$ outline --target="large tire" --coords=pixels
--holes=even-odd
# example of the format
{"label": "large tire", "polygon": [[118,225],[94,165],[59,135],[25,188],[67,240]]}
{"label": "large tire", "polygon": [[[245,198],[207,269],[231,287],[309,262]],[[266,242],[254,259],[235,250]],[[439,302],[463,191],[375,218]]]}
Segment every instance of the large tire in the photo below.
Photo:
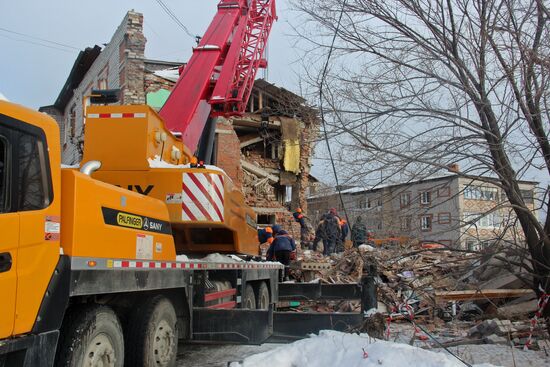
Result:
{"label": "large tire", "polygon": [[152,367],[174,367],[176,364],[178,341],[177,319],[175,310],[171,302],[166,298],[162,296],[156,296],[147,300],[133,312],[128,321],[126,344],[126,366],[131,367],[135,366]]}
{"label": "large tire", "polygon": [[257,309],[262,310],[266,310],[269,308],[270,300],[270,293],[267,285],[263,280],[260,284],[258,291],[257,302]]}
{"label": "large tire", "polygon": [[124,366],[124,342],[122,328],[118,318],[110,307],[98,305],[87,305],[82,307],[77,307],[69,312],[62,326],[55,362],[55,367],[79,367],[83,366],[120,367]]}
{"label": "large tire", "polygon": [[249,309],[255,309],[256,307],[256,299],[255,294],[253,288],[251,284],[247,284],[242,298],[242,308]]}

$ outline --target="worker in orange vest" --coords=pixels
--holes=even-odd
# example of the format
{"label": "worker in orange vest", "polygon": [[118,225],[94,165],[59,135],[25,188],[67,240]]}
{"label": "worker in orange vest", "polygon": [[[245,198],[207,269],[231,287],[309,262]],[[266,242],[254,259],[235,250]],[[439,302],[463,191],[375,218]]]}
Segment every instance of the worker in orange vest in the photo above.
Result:
{"label": "worker in orange vest", "polygon": [[294,220],[300,224],[300,238],[301,244],[305,244],[309,239],[309,231],[307,227],[307,225],[305,221],[305,217],[302,212],[302,208],[297,208],[296,212],[293,213]]}
{"label": "worker in orange vest", "polygon": [[266,259],[267,252],[269,247],[273,241],[274,240],[273,235],[273,231],[271,227],[267,227],[263,229],[258,229],[258,239],[260,243],[260,251],[262,258]]}

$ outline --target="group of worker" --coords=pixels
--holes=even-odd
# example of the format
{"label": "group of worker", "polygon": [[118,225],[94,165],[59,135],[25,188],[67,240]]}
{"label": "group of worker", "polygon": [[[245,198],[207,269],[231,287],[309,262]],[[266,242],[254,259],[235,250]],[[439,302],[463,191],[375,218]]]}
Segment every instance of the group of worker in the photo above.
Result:
{"label": "group of worker", "polygon": [[[331,208],[327,213],[322,216],[316,228],[314,237],[310,236],[310,231],[305,216],[299,207],[293,214],[294,220],[300,224],[300,242],[303,248],[308,247],[315,251],[322,251],[324,255],[329,255],[336,252],[343,252],[345,248],[344,244],[350,231],[350,227],[345,219],[340,218],[335,208]],[[258,230],[258,237],[260,244],[263,244],[264,256],[271,261],[278,261],[285,265],[289,265],[293,252],[295,255],[296,245],[294,240],[280,225],[276,224],[275,225]],[[358,216],[351,230],[351,238],[354,248],[368,241],[368,234],[366,226],[361,216]],[[319,243],[323,245],[321,250]]]}
{"label": "group of worker", "polygon": [[260,244],[269,244],[266,254],[266,259],[269,261],[278,261],[285,265],[289,264],[292,256],[291,254],[296,251],[296,245],[294,239],[279,225],[275,224],[275,225],[258,230],[258,237]]}

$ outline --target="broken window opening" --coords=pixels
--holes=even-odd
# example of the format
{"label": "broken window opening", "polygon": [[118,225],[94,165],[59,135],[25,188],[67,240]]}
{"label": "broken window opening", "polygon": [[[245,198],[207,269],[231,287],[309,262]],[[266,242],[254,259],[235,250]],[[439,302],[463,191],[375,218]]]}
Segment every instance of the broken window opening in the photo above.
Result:
{"label": "broken window opening", "polygon": [[258,214],[257,217],[257,224],[261,226],[262,225],[272,225],[276,223],[276,216],[273,214]]}

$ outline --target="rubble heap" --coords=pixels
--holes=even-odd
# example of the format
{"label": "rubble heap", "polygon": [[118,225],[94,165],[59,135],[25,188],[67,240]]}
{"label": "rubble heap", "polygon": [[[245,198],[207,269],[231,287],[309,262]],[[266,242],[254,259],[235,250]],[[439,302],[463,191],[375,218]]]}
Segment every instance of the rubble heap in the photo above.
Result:
{"label": "rubble heap", "polygon": [[[412,311],[415,321],[421,323],[442,341],[450,346],[466,344],[501,344],[524,347],[530,331],[537,340],[538,345],[546,345],[546,327],[543,320],[531,332],[529,318],[536,312],[537,298],[531,289],[484,289],[474,275],[481,263],[481,256],[467,252],[455,251],[446,248],[430,249],[397,246],[384,248],[362,245],[359,249],[351,248],[342,253],[324,256],[320,253],[306,250],[302,252],[295,263],[291,265],[291,275],[299,282],[318,282],[328,284],[359,283],[363,276],[370,275],[376,278],[380,314],[391,315],[392,322],[409,324],[408,310]],[[360,301],[303,302],[295,311],[342,312],[360,311]],[[513,320],[507,319],[513,310]]]}

